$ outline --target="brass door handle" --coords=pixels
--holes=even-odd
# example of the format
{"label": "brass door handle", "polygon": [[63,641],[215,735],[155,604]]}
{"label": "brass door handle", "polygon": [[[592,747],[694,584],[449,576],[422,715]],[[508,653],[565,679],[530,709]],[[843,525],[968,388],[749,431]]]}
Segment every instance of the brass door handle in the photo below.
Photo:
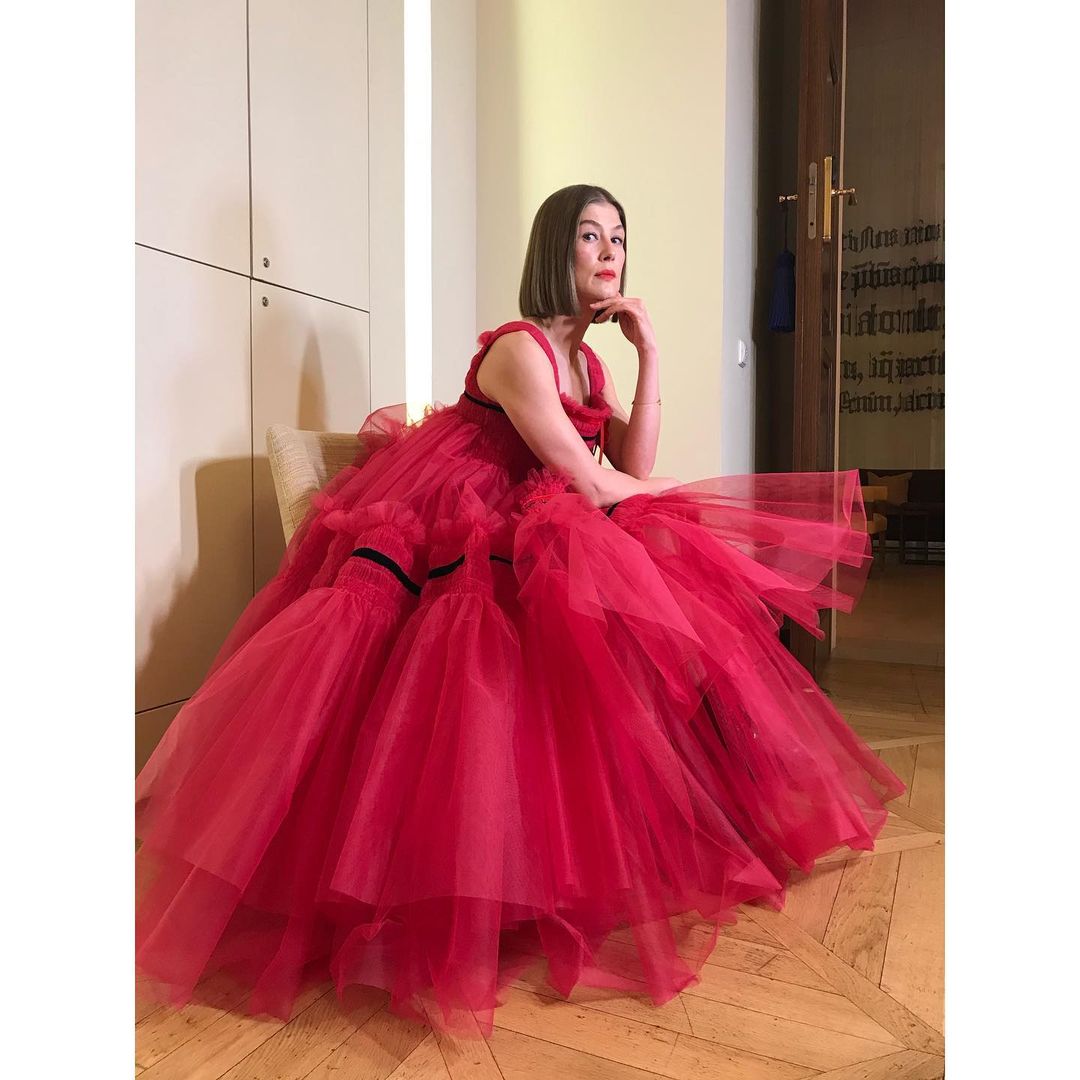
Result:
{"label": "brass door handle", "polygon": [[[855,187],[846,188],[834,189],[832,193],[835,196],[848,195],[848,205],[857,205],[856,191]],[[778,204],[798,200],[798,193],[787,195],[778,195]]]}
{"label": "brass door handle", "polygon": [[833,158],[830,154],[824,158],[824,189],[828,194],[823,200],[823,223],[822,238],[824,242],[830,242],[832,238],[832,196],[848,195],[848,205],[857,205],[856,192],[855,187],[848,187],[836,189],[832,187],[833,179]]}
{"label": "brass door handle", "polygon": [[[829,242],[832,238],[832,196],[847,196],[849,206],[857,205],[856,187],[832,188],[833,157],[828,155],[824,160],[825,190],[830,192],[831,196],[823,200],[823,222],[822,241]],[[811,163],[808,180],[811,197],[815,195],[817,178],[816,163]],[[816,234],[816,223],[813,211],[815,207],[812,197],[811,202],[811,211],[808,222],[808,238],[813,239]],[[778,204],[797,201],[798,193],[778,196]]]}

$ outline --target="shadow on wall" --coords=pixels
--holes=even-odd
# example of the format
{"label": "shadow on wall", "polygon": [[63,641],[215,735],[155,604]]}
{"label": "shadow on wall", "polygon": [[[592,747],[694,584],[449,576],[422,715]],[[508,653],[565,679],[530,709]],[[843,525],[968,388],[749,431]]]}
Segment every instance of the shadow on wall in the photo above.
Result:
{"label": "shadow on wall", "polygon": [[[254,355],[259,366],[253,378],[254,409],[252,480],[254,514],[253,537],[254,587],[256,591],[274,576],[284,555],[285,544],[273,479],[265,449],[266,428],[278,423],[306,430],[326,430],[330,424],[329,384],[323,354],[324,345],[328,355],[343,355],[343,348],[311,331],[307,333],[298,358],[276,344],[291,337],[284,326],[278,331],[272,318],[255,333]],[[358,431],[367,416],[350,417],[348,430]],[[260,401],[260,387],[265,387],[265,401]],[[264,340],[267,348],[259,347]]]}
{"label": "shadow on wall", "polygon": [[[185,551],[195,550],[195,570],[182,579],[174,569],[160,566],[138,580],[140,597],[156,598],[158,611],[148,631],[146,647],[137,644],[136,691],[136,770],[146,761],[175,711],[161,713],[162,707],[183,701],[197,689],[222,643],[256,589],[277,573],[286,546],[269,462],[263,451],[252,458],[233,458],[186,466],[180,471],[177,496],[153,500],[158,506],[176,506],[180,522],[194,522],[194,535],[182,538]],[[276,421],[313,430],[325,430],[327,411],[327,384],[318,337],[309,333],[299,365],[283,365],[280,371],[262,371],[258,377],[281,380],[282,400],[298,403],[289,415],[260,422],[254,434],[257,449],[264,446],[265,428]],[[366,417],[356,418],[357,430]]]}
{"label": "shadow on wall", "polygon": [[[180,519],[196,523],[194,541],[199,555],[193,572],[184,579],[163,567],[137,582],[138,594],[156,598],[159,611],[148,630],[146,647],[137,642],[136,691],[136,760],[139,768],[164,730],[147,730],[137,715],[188,697],[201,681],[229,629],[251,595],[251,459],[233,458],[183,468],[179,478],[180,497],[177,501]],[[222,557],[222,553],[249,553],[247,558]],[[194,507],[183,496],[194,491]],[[215,552],[217,557],[201,558],[203,552]],[[222,604],[222,595],[230,596],[229,603]]]}
{"label": "shadow on wall", "polygon": [[[296,412],[296,426],[309,430],[323,430],[329,410],[328,404],[327,381],[318,338],[314,333],[309,333],[301,354],[295,399],[297,403]],[[257,446],[261,445],[266,435],[264,430],[254,432],[253,436]],[[288,419],[268,421],[267,425],[278,422],[288,423]],[[357,431],[365,418],[360,416],[356,423]]]}

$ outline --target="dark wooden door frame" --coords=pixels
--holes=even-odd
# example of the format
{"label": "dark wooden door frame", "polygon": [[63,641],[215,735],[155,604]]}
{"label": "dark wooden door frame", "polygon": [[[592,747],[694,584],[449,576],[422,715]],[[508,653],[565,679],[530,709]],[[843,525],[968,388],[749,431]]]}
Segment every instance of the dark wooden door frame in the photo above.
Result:
{"label": "dark wooden door frame", "polygon": [[[843,107],[845,55],[846,0],[801,0],[798,144],[798,175],[793,412],[793,470],[818,472],[835,469],[836,428],[835,416],[838,326],[837,294],[840,266],[842,200],[833,200],[832,189],[843,186]],[[832,610],[824,611],[820,621],[826,637],[819,641],[797,624],[790,627],[790,651],[816,680],[831,650]],[[826,200],[832,215],[832,241],[822,239]],[[827,156],[833,159],[833,176],[827,176],[824,165]],[[811,196],[811,163],[816,168],[816,190]],[[812,236],[810,226],[811,213],[816,218]]]}

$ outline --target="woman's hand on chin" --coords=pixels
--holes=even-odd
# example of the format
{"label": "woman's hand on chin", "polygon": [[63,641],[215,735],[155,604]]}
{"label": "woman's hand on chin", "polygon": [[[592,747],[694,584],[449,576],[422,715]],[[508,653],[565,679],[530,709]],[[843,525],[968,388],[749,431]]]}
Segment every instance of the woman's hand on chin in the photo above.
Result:
{"label": "woman's hand on chin", "polygon": [[608,321],[615,312],[619,315],[618,323],[625,337],[639,352],[656,351],[657,347],[654,330],[644,302],[639,298],[626,298],[617,293],[613,296],[594,301],[589,304],[594,313],[599,312],[598,322]]}

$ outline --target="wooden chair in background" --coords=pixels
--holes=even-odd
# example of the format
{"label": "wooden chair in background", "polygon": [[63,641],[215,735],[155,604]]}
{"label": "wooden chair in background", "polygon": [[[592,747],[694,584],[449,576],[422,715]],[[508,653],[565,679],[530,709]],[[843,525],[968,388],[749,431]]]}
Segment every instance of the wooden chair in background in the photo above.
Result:
{"label": "wooden chair in background", "polygon": [[888,517],[877,508],[888,500],[888,488],[884,485],[861,485],[862,495],[867,522],[867,532],[872,536],[871,546],[875,565],[877,552],[881,554],[881,565],[884,570],[886,563],[886,536]]}
{"label": "wooden chair in background", "polygon": [[286,543],[309,510],[311,498],[338,472],[355,461],[359,448],[357,436],[352,433],[308,431],[296,429],[276,423],[266,430],[266,446]]}

